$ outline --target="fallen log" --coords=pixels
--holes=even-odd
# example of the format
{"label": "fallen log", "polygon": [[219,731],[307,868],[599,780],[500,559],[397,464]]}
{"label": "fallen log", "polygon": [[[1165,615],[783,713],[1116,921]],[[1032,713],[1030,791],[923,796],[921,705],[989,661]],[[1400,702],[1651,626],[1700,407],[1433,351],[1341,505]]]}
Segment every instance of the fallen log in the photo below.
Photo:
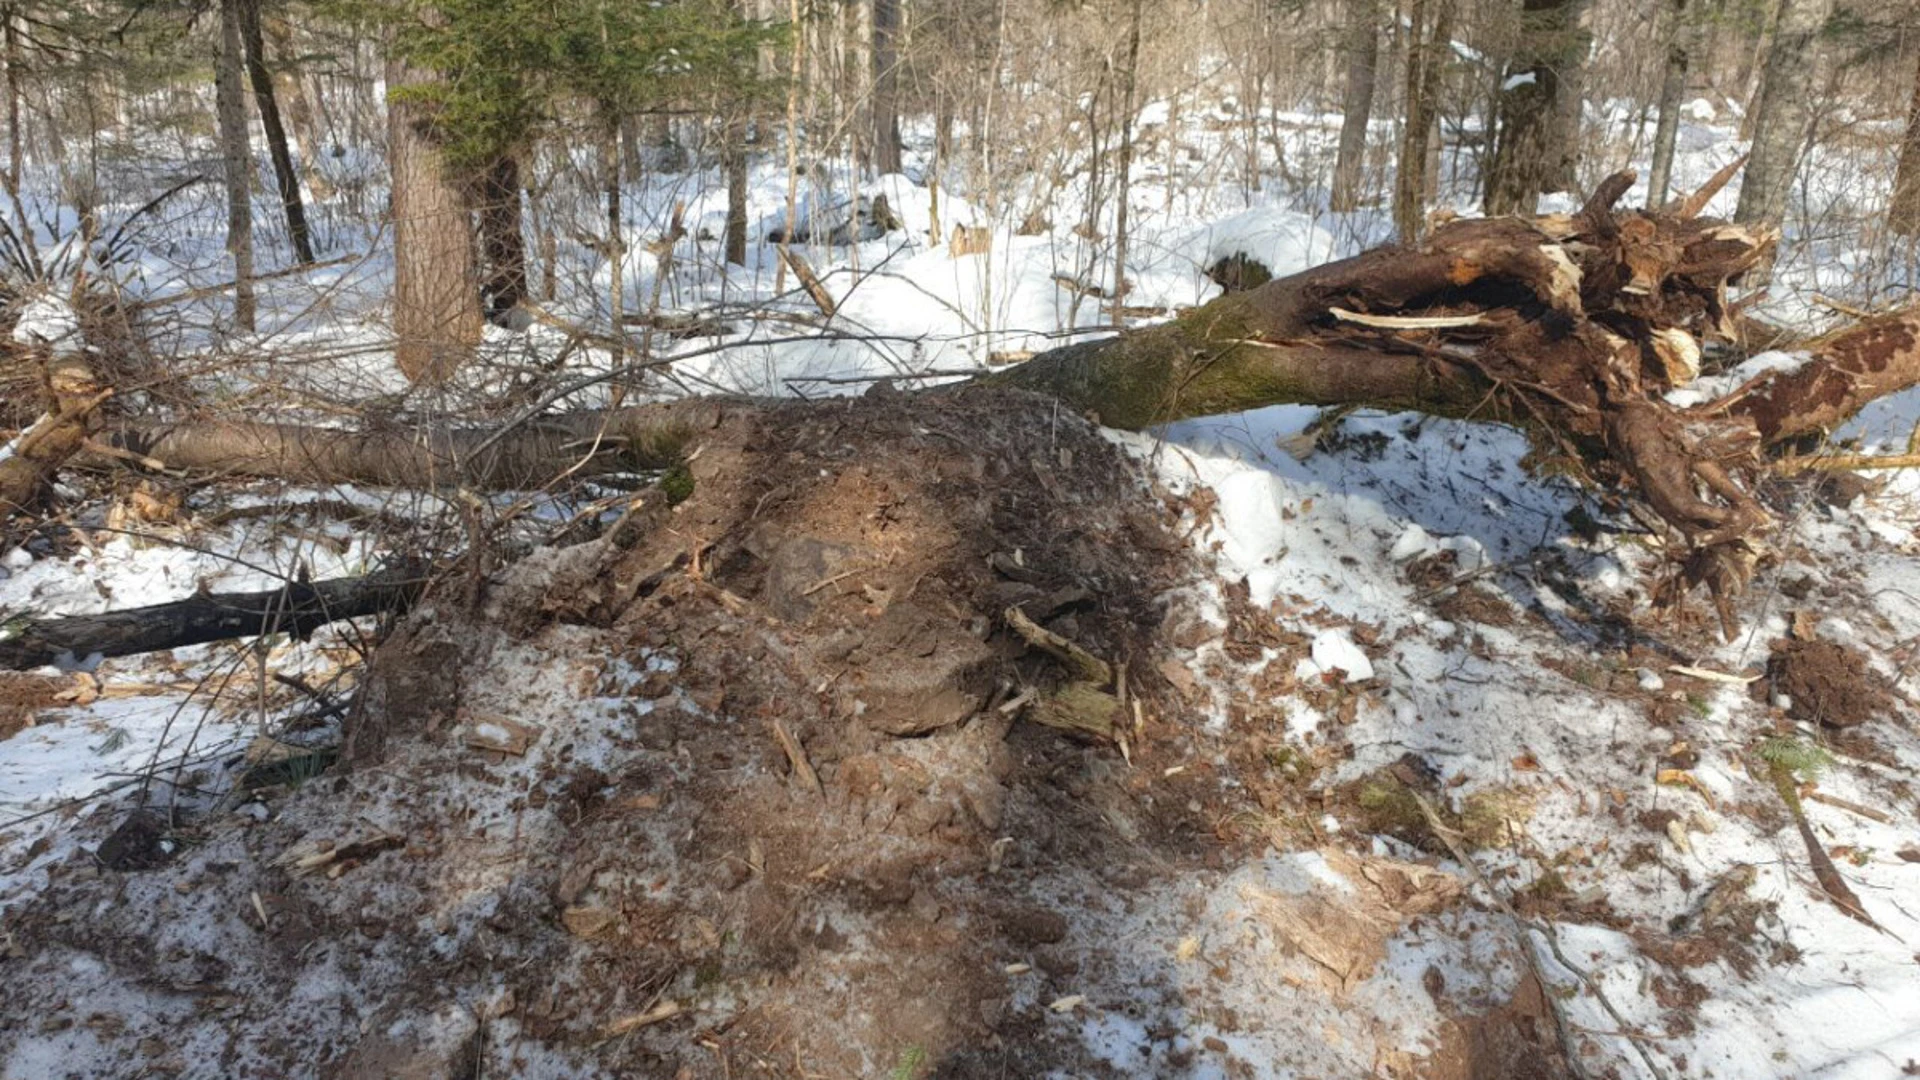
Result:
{"label": "fallen log", "polygon": [[1710,188],[1657,213],[1612,209],[1635,178],[1622,172],[1605,181],[1577,215],[1461,220],[1439,227],[1419,247],[1385,247],[1216,300],[1163,325],[1113,339],[1069,345],[976,381],[1046,393],[1089,409],[1108,425],[1137,429],[1181,419],[1286,403],[1358,405],[1517,423],[1534,435],[1541,459],[1562,462],[1594,484],[1638,496],[1671,531],[1670,548],[1684,586],[1708,585],[1728,634],[1736,628],[1730,605],[1765,555],[1772,518],[1754,495],[1769,447],[1830,430],[1876,398],[1920,383],[1920,307],[1890,314],[1807,344],[1800,365],[1764,376],[1721,400],[1693,409],[1670,404],[1664,395],[1697,376],[1705,342],[1737,342],[1744,327],[1729,290],[1773,252],[1774,233],[1696,217]]}
{"label": "fallen log", "polygon": [[319,627],[344,619],[405,610],[417,599],[429,579],[430,567],[410,559],[365,576],[309,583],[295,582],[274,590],[239,593],[203,593],[178,601],[93,615],[0,622],[0,669],[21,670],[63,662],[83,662],[94,657],[115,657],[272,633],[289,633],[303,640]]}
{"label": "fallen log", "polygon": [[[1614,210],[1633,174],[1610,176],[1576,215],[1457,220],[1439,227],[1418,247],[1385,247],[1214,300],[1159,326],[1055,349],[966,384],[1035,391],[1055,397],[1115,427],[1140,429],[1180,419],[1284,404],[1355,405],[1516,424],[1537,439],[1536,461],[1552,461],[1593,484],[1638,497],[1664,526],[1685,586],[1707,584],[1731,633],[1731,603],[1766,553],[1772,518],[1755,497],[1770,447],[1828,431],[1873,399],[1920,383],[1920,307],[1886,315],[1808,344],[1798,367],[1770,373],[1717,402],[1683,409],[1664,395],[1697,375],[1706,343],[1741,339],[1744,318],[1729,293],[1777,244],[1773,232],[1696,217],[1726,170],[1701,191],[1656,212]],[[361,432],[258,423],[117,424],[99,438],[111,451],[184,469],[403,486],[532,487],[560,474],[667,465],[694,433],[753,402],[690,401],[538,418],[496,428]]]}
{"label": "fallen log", "polygon": [[171,470],[279,478],[308,483],[356,483],[413,488],[465,487],[482,491],[535,488],[570,470],[586,474],[664,468],[677,462],[689,438],[720,423],[729,412],[752,407],[740,401],[701,399],[681,402],[543,416],[493,427],[362,430],[276,423],[217,420],[124,420],[110,426],[94,437],[112,453],[88,455],[89,464],[110,464],[121,455],[133,455]]}

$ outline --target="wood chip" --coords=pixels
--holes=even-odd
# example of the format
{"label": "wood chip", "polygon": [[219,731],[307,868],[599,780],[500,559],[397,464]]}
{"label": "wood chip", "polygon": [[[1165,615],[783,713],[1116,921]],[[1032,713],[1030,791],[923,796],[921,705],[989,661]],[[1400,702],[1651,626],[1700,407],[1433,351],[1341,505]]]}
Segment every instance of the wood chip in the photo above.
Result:
{"label": "wood chip", "polygon": [[1747,685],[1758,680],[1762,676],[1756,675],[1736,675],[1705,669],[1681,665],[1673,665],[1668,668],[1669,672],[1701,680],[1736,685]]}
{"label": "wood chip", "polygon": [[504,719],[495,719],[469,721],[464,741],[469,748],[498,752],[521,757],[543,731],[540,727]]}
{"label": "wood chip", "polygon": [[824,796],[823,786],[800,744],[779,719],[771,721],[775,737],[788,757],[795,782],[816,797]]}
{"label": "wood chip", "polygon": [[1376,328],[1391,329],[1441,329],[1476,326],[1484,322],[1484,315],[1478,314],[1455,316],[1389,316],[1368,314],[1330,306],[1328,312],[1339,320]]}
{"label": "wood chip", "polygon": [[1005,610],[1004,619],[1011,628],[1030,644],[1050,654],[1074,671],[1085,681],[1104,687],[1113,682],[1113,670],[1109,664],[1075,643],[1038,625],[1016,605]]}
{"label": "wood chip", "polygon": [[609,1023],[603,1030],[603,1038],[614,1038],[632,1031],[668,1020],[680,1015],[685,1009],[677,1001],[665,1000],[642,1012],[619,1018]]}

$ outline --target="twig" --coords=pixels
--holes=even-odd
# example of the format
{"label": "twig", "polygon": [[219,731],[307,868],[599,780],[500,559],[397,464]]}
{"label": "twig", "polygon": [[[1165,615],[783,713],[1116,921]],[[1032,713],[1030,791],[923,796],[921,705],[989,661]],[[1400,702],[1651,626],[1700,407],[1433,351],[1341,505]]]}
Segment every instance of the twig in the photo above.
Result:
{"label": "twig", "polygon": [[789,759],[795,780],[814,796],[824,796],[823,787],[803,749],[795,738],[778,719],[773,719],[772,724],[774,735]]}
{"label": "twig", "polygon": [[1884,824],[1893,824],[1893,817],[1883,812],[1842,798],[1815,791],[1806,794],[1804,798],[1841,809]]}

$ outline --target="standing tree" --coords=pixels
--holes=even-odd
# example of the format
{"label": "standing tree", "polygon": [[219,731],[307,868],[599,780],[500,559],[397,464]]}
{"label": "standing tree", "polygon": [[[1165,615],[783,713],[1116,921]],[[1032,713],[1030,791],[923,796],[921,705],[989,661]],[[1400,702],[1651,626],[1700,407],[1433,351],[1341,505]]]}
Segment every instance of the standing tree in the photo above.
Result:
{"label": "standing tree", "polygon": [[227,192],[228,213],[226,247],[234,263],[235,285],[234,317],[236,325],[247,332],[256,329],[251,201],[252,164],[243,85],[242,37],[240,8],[244,0],[221,0],[219,7],[219,42],[216,69],[216,113],[222,151],[223,176]]}
{"label": "standing tree", "polygon": [[879,174],[898,173],[902,168],[902,145],[899,121],[899,66],[898,39],[900,24],[900,0],[872,0],[872,95],[871,104],[873,164]]}
{"label": "standing tree", "polygon": [[[405,69],[390,95],[409,121],[394,138],[396,278],[395,321],[409,378],[443,380],[478,340],[480,303],[497,315],[517,303],[527,290],[518,161],[552,123],[584,105],[598,146],[607,207],[607,233],[601,245],[610,263],[610,317],[617,325],[623,306],[620,129],[622,117],[639,110],[711,94],[716,83],[731,90],[756,84],[751,67],[757,48],[774,39],[765,27],[744,20],[726,0],[638,4],[617,0],[444,0],[425,10],[408,0],[392,0],[385,12],[396,27],[392,53]],[[401,228],[403,162],[419,208],[431,216]],[[476,219],[485,266],[474,267],[471,214]],[[427,180],[426,162],[434,165],[437,185],[428,199],[417,186]]]}
{"label": "standing tree", "polygon": [[1920,235],[1920,64],[1917,63],[1913,95],[1909,105],[1908,118],[1897,167],[1894,191],[1889,210],[1889,226],[1895,234],[1909,237]]}
{"label": "standing tree", "polygon": [[1347,60],[1342,121],[1330,200],[1333,211],[1350,211],[1358,208],[1367,142],[1368,125],[1377,84],[1379,0],[1349,0],[1345,6],[1346,18],[1344,45]]}
{"label": "standing tree", "polygon": [[301,264],[312,263],[315,258],[298,179],[289,150],[287,133],[282,121],[273,79],[267,67],[260,7],[261,0],[235,0],[246,67],[260,117],[296,259]]}
{"label": "standing tree", "polygon": [[1423,231],[1425,203],[1431,179],[1428,161],[1429,144],[1437,115],[1442,73],[1452,31],[1454,0],[1411,0],[1407,50],[1405,112],[1393,200],[1393,219],[1401,244],[1416,245]]}
{"label": "standing tree", "polygon": [[433,132],[437,108],[420,91],[441,84],[440,76],[413,68],[396,54],[389,57],[387,69],[389,157],[395,264],[393,312],[397,365],[411,382],[433,384],[444,382],[467,361],[480,339],[482,324],[467,207],[459,186],[449,174]]}
{"label": "standing tree", "polygon": [[[1758,101],[1751,114],[1752,144],[1734,220],[1778,229],[1783,224],[1788,197],[1813,117],[1812,89],[1816,84],[1821,51],[1815,43],[1832,10],[1832,0],[1780,0],[1779,13],[1757,91]],[[1764,282],[1770,274],[1771,260],[1756,268],[1753,282]]]}
{"label": "standing tree", "polygon": [[1658,115],[1649,174],[1647,206],[1655,209],[1665,202],[1671,179],[1671,170],[1677,136],[1680,109],[1685,92],[1689,66],[1692,32],[1695,21],[1689,14],[1687,0],[1671,0],[1672,24],[1668,32],[1668,43],[1657,107]]}
{"label": "standing tree", "polygon": [[1515,45],[1497,93],[1493,148],[1486,172],[1484,207],[1487,215],[1532,214],[1541,193],[1562,188],[1570,170],[1565,161],[1575,136],[1558,130],[1570,120],[1562,95],[1578,96],[1572,76],[1584,50],[1584,38],[1578,26],[1583,0],[1523,0]]}

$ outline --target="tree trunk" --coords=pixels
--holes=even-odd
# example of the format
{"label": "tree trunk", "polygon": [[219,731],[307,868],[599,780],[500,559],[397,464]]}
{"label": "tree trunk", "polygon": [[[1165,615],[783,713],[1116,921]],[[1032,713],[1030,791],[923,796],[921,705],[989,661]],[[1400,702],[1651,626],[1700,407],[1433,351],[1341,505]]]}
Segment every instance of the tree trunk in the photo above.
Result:
{"label": "tree trunk", "polygon": [[262,634],[287,633],[304,640],[317,628],[339,620],[403,610],[411,605],[427,583],[427,567],[413,561],[369,575],[311,583],[295,582],[280,589],[245,593],[198,594],[181,601],[91,615],[32,620],[0,641],[0,669],[23,670],[68,660],[131,655]]}
{"label": "tree trunk", "polygon": [[1583,147],[1582,132],[1588,56],[1592,47],[1592,35],[1582,27],[1580,21],[1588,6],[1587,0],[1576,0],[1569,16],[1569,38],[1561,57],[1555,107],[1547,135],[1548,159],[1543,193],[1579,192],[1578,168]]}
{"label": "tree trunk", "polygon": [[1917,64],[1914,91],[1909,107],[1909,117],[1902,143],[1892,199],[1889,210],[1889,227],[1896,235],[1912,237],[1920,234],[1920,64]]}
{"label": "tree trunk", "polygon": [[1487,215],[1533,214],[1540,194],[1556,187],[1555,181],[1563,171],[1561,141],[1554,128],[1564,119],[1559,111],[1564,77],[1579,60],[1580,34],[1577,26],[1582,0],[1523,0],[1516,47],[1497,95],[1492,153],[1487,167],[1484,208]]}
{"label": "tree trunk", "polygon": [[[1747,164],[1734,220],[1779,229],[1783,225],[1788,199],[1813,113],[1812,91],[1817,84],[1820,52],[1815,40],[1831,12],[1832,0],[1784,0],[1762,73],[1758,107],[1752,113],[1753,132],[1751,157]],[[1760,268],[1750,284],[1764,284],[1771,269],[1771,260]]]}
{"label": "tree trunk", "polygon": [[617,112],[611,104],[603,102],[599,107],[601,115],[601,140],[599,150],[599,164],[603,187],[606,233],[605,240],[609,271],[608,295],[611,324],[614,334],[620,334],[624,315],[625,251],[622,200],[622,165],[619,144],[620,127]]}
{"label": "tree trunk", "polygon": [[581,474],[663,468],[673,464],[687,439],[751,404],[724,400],[691,399],[683,402],[571,413],[497,427],[361,431],[258,422],[224,421],[165,422],[122,420],[103,429],[95,438],[113,453],[84,457],[93,464],[111,464],[125,454],[180,470],[279,478],[314,484],[359,483],[421,489],[462,486],[478,490],[509,490],[546,484],[559,472],[577,468]]}
{"label": "tree trunk", "polygon": [[1144,0],[1132,0],[1123,69],[1120,74],[1122,82],[1121,139],[1116,188],[1114,275],[1110,321],[1117,326],[1124,325],[1124,299],[1128,291],[1126,272],[1130,194],[1130,174],[1133,156],[1136,83]]}
{"label": "tree trunk", "polygon": [[392,55],[387,64],[389,156],[395,261],[393,314],[397,365],[412,383],[433,385],[445,382],[469,360],[481,337],[482,323],[468,210],[458,186],[445,174],[439,154],[429,138],[427,108],[418,102],[393,99],[392,89],[437,78],[428,72],[414,70]]}
{"label": "tree trunk", "polygon": [[1672,0],[1673,19],[1658,104],[1658,117],[1653,144],[1646,205],[1651,210],[1662,206],[1666,201],[1683,99],[1685,95],[1694,21],[1689,15],[1686,0]]}
{"label": "tree trunk", "polygon": [[250,193],[252,166],[243,86],[240,6],[244,0],[220,0],[220,38],[216,68],[216,108],[228,209],[226,248],[234,263],[235,281],[234,320],[240,330],[252,332],[256,324],[256,303],[252,278],[254,271]]}
{"label": "tree trunk", "polygon": [[233,0],[239,19],[245,62],[270,155],[296,261],[302,265],[314,263],[315,257],[298,179],[288,147],[287,134],[282,122],[272,77],[267,67],[259,6],[262,0]]}
{"label": "tree trunk", "polygon": [[1329,205],[1336,212],[1352,211],[1359,207],[1361,185],[1363,181],[1369,121],[1376,87],[1379,44],[1379,0],[1348,0],[1346,7],[1347,21],[1344,46],[1348,57],[1341,129]]}
{"label": "tree trunk", "polygon": [[304,171],[307,187],[316,200],[323,202],[332,197],[334,190],[318,165],[325,150],[320,137],[312,104],[296,70],[292,69],[295,51],[291,29],[285,18],[263,18],[263,29],[272,53],[278,58],[278,65],[273,67],[272,78],[276,91],[276,101],[283,105]]}
{"label": "tree trunk", "polygon": [[873,165],[880,174],[899,173],[902,169],[902,147],[899,121],[897,40],[900,22],[900,0],[872,0],[872,125]]}
{"label": "tree trunk", "polygon": [[34,229],[25,209],[20,192],[20,182],[23,163],[25,133],[20,109],[23,93],[21,82],[22,60],[15,12],[8,8],[0,12],[0,36],[4,36],[4,54],[0,59],[5,63],[6,81],[8,136],[8,165],[3,177],[11,209],[18,227],[18,236],[28,268],[36,278],[43,272]]}
{"label": "tree trunk", "polygon": [[1420,239],[1425,223],[1424,208],[1432,177],[1428,159],[1429,144],[1437,113],[1442,71],[1451,33],[1454,0],[1412,0],[1407,51],[1405,113],[1395,181],[1393,218],[1401,243],[1414,244]]}
{"label": "tree trunk", "polygon": [[497,323],[522,303],[528,292],[527,256],[524,236],[521,198],[522,184],[518,158],[510,153],[498,158],[475,179],[475,202],[481,253],[480,292],[487,317]]}
{"label": "tree trunk", "polygon": [[[725,125],[723,150],[727,183],[727,206],[725,224],[725,261],[732,265],[745,266],[747,249],[747,168],[748,162],[746,145],[747,125],[742,119],[731,119]],[[856,212],[855,231],[859,227]]]}

